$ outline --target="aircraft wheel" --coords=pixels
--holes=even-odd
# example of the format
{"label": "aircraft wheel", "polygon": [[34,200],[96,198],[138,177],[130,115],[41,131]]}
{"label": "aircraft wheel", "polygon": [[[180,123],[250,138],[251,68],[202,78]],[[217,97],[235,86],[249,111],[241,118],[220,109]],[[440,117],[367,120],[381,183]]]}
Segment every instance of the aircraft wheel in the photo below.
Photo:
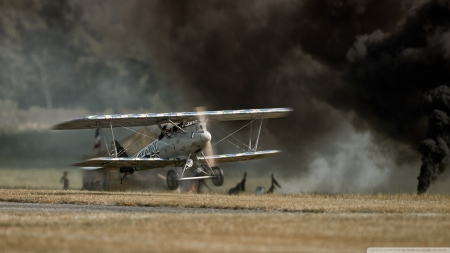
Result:
{"label": "aircraft wheel", "polygon": [[169,171],[166,178],[167,184],[170,190],[175,190],[179,187],[180,181],[179,181],[177,173],[173,170],[169,170]]}
{"label": "aircraft wheel", "polygon": [[222,186],[224,181],[224,175],[223,170],[219,167],[212,167],[212,171],[214,172],[214,177],[212,179],[213,184],[216,186]]}

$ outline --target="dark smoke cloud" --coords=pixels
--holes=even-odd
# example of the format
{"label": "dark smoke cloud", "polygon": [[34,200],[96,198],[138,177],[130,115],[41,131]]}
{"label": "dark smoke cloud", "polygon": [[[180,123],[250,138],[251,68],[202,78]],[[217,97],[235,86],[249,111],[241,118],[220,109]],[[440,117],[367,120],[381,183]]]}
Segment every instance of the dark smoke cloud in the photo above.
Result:
{"label": "dark smoke cloud", "polygon": [[425,113],[429,115],[428,128],[425,141],[424,139],[419,147],[419,152],[423,155],[422,160],[423,163],[421,167],[420,174],[418,178],[419,183],[417,190],[419,194],[426,192],[431,183],[436,180],[438,176],[444,172],[450,160],[450,151],[449,147],[450,141],[450,114],[450,88],[447,86],[441,86],[429,91],[424,94],[423,105]]}
{"label": "dark smoke cloud", "polygon": [[[303,84],[289,84],[290,80],[280,75],[278,68],[287,60],[295,58],[295,50],[300,50],[329,67],[339,67],[346,64],[346,54],[357,35],[370,33],[377,29],[392,31],[408,9],[402,7],[402,2],[382,1],[348,1],[214,1],[209,3],[169,1],[138,1],[134,7],[128,29],[144,39],[155,54],[165,63],[167,68],[182,76],[184,91],[196,94],[215,108],[275,106],[283,105],[288,98],[290,103],[296,103],[294,98],[302,95]],[[336,82],[324,78],[310,86],[320,86],[320,88],[305,87],[319,93],[327,85],[326,93],[338,88]],[[379,18],[380,11],[383,11],[383,18]],[[325,70],[327,77],[333,77]]]}
{"label": "dark smoke cloud", "polygon": [[[423,137],[427,125],[420,106],[423,92],[449,82],[449,28],[450,14],[448,1],[223,1],[214,1],[207,4],[196,2],[160,1],[153,2],[139,1],[132,10],[128,30],[142,38],[166,68],[174,71],[174,78],[183,78],[182,85],[174,85],[214,109],[283,106],[293,106],[296,115],[287,122],[299,127],[297,132],[278,135],[288,149],[293,149],[297,152],[307,150],[311,144],[320,140],[330,122],[317,107],[308,105],[312,99],[318,99],[345,112],[351,112],[357,115],[355,126],[362,130],[369,129],[380,138],[389,138],[408,145],[414,149]],[[272,131],[280,127],[282,123],[270,125]],[[308,144],[296,146],[300,140]],[[307,69],[305,62],[314,66]]]}
{"label": "dark smoke cloud", "polygon": [[[448,108],[444,102],[449,89],[445,86],[427,91],[443,84],[448,84],[450,76],[449,54],[448,45],[450,41],[450,10],[448,1],[432,1],[424,5],[413,14],[408,17],[400,29],[389,35],[383,34],[377,31],[366,37],[360,37],[353,48],[348,52],[347,56],[351,62],[346,74],[352,85],[352,92],[356,92],[354,103],[357,113],[364,118],[372,128],[400,141],[407,143],[414,148],[422,138],[425,131],[425,119],[421,111],[430,116],[426,138],[419,147],[419,152],[423,155],[422,160],[423,164],[420,171],[418,189],[418,193],[424,193],[429,186],[445,169],[448,152],[448,136],[446,126]],[[424,111],[420,106],[423,99]]]}
{"label": "dark smoke cloud", "polygon": [[[368,121],[370,125],[396,139],[407,142],[414,147],[423,138],[424,128],[421,106],[422,94],[432,88],[448,83],[450,75],[450,67],[447,48],[450,19],[450,12],[447,1],[433,1],[424,5],[413,14],[408,17],[400,29],[389,35],[384,34],[378,30],[369,35],[360,37],[353,48],[348,52],[347,56],[351,62],[345,72],[347,80],[351,82],[351,103],[358,113]],[[358,48],[362,48],[358,54]]]}
{"label": "dark smoke cloud", "polygon": [[[212,109],[248,108],[289,106],[295,108],[295,115],[287,121],[278,121],[270,125],[272,132],[289,123],[300,128],[293,136],[291,131],[278,131],[277,135],[282,139],[286,149],[308,153],[325,133],[330,132],[334,126],[327,117],[328,113],[315,106],[314,99],[320,99],[350,110],[354,106],[343,101],[348,100],[347,84],[343,81],[340,72],[347,62],[346,54],[357,35],[371,32],[376,29],[392,31],[403,18],[408,9],[403,2],[381,1],[350,2],[334,1],[216,1],[206,3],[196,2],[162,1],[138,1],[132,10],[127,30],[144,40],[163,66],[171,75],[167,82],[189,96]],[[301,141],[310,145],[297,145]],[[379,18],[380,11],[383,11],[383,18]]]}

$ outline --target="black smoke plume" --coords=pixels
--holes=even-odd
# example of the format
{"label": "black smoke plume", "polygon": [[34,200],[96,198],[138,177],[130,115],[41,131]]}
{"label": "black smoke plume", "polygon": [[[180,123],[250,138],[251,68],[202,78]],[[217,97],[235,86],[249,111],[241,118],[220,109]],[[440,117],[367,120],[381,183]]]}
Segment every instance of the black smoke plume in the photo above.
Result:
{"label": "black smoke plume", "polygon": [[[422,111],[429,117],[426,138],[420,145],[419,152],[423,154],[418,186],[418,194],[424,193],[435,179],[444,172],[447,162],[449,152],[448,143],[448,122],[449,108],[446,102],[448,95],[448,87],[439,85],[448,84],[450,76],[449,52],[450,10],[448,1],[431,1],[422,6],[407,18],[399,30],[389,35],[377,31],[366,37],[361,37],[347,55],[351,63],[347,73],[348,79],[352,85],[351,93],[357,92],[355,103],[358,112],[376,131],[384,133],[391,137],[408,144],[413,148],[422,138],[425,131]],[[423,110],[420,105],[423,104]]]}
{"label": "black smoke plume", "polygon": [[444,172],[450,160],[450,151],[449,147],[450,143],[450,89],[448,86],[441,86],[424,93],[423,105],[425,113],[429,115],[428,128],[425,141],[424,139],[419,147],[419,152],[423,155],[422,160],[423,163],[421,167],[420,174],[418,178],[418,187],[417,192],[420,194],[426,192],[431,183],[440,175]]}

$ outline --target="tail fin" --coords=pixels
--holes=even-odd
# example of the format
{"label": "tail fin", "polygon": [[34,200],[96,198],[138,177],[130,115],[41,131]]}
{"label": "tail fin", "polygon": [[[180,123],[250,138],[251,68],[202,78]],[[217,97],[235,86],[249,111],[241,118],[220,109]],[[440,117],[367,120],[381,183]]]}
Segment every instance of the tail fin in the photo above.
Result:
{"label": "tail fin", "polygon": [[119,143],[116,139],[115,142],[115,144],[117,152],[117,157],[128,157],[128,156],[125,150]]}

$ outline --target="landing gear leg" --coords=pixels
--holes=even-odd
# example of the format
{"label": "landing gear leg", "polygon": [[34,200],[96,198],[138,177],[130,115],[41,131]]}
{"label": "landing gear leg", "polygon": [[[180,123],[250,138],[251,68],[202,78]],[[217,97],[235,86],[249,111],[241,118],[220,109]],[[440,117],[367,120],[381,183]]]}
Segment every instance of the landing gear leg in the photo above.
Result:
{"label": "landing gear leg", "polygon": [[132,172],[128,171],[126,172],[125,172],[123,177],[121,178],[120,183],[121,185],[122,183],[122,182],[126,176],[134,173],[134,171],[130,171]]}

